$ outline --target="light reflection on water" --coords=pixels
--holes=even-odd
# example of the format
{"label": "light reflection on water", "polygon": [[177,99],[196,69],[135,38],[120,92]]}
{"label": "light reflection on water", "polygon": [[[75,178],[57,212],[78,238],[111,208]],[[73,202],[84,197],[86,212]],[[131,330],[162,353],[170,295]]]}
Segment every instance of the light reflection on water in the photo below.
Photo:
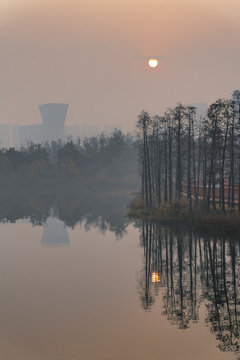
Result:
{"label": "light reflection on water", "polygon": [[[58,212],[51,210],[45,224],[33,227],[29,222],[6,223],[0,225],[0,282],[1,286],[0,303],[1,316],[0,335],[0,359],[9,360],[46,360],[55,359],[78,360],[94,360],[119,359],[123,360],[198,359],[217,360],[238,359],[240,355],[238,346],[239,342],[240,309],[239,292],[239,242],[209,237],[202,238],[190,232],[183,234],[174,234],[170,229],[148,222],[127,226],[121,217],[120,222],[124,230],[121,238],[116,242],[116,233],[104,217],[89,222],[90,215],[82,217],[82,221],[75,226],[67,226],[62,219],[58,219]],[[119,229],[115,220],[114,229]],[[103,222],[109,225],[103,227]]]}
{"label": "light reflection on water", "polygon": [[[239,339],[240,313],[240,301],[239,297],[240,283],[240,241],[218,238],[207,237],[203,238],[191,232],[174,234],[171,229],[149,222],[143,222],[141,230],[141,243],[144,248],[145,265],[142,271],[139,283],[141,301],[144,309],[150,310],[160,292],[163,311],[162,315],[166,316],[170,323],[181,329],[186,329],[202,320],[217,340],[217,346],[223,352],[231,352],[236,358],[240,357]],[[161,280],[156,288],[152,275],[159,273]],[[203,304],[205,309],[205,315],[201,316],[200,308]]]}

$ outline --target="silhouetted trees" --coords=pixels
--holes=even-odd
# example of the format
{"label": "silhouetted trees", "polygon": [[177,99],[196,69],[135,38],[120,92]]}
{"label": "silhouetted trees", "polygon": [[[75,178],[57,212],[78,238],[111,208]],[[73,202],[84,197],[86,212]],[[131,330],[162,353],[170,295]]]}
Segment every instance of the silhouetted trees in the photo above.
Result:
{"label": "silhouetted trees", "polygon": [[211,207],[214,211],[218,207],[225,213],[227,203],[229,210],[233,210],[237,203],[240,210],[240,198],[239,194],[240,184],[240,126],[239,109],[235,96],[234,100],[220,99],[209,106],[206,116],[196,119],[196,108],[192,106],[185,106],[178,104],[173,108],[169,109],[163,116],[156,115],[152,117],[148,113],[143,111],[138,118],[137,126],[138,130],[139,158],[142,189],[142,197],[147,207],[159,206],[163,203],[171,203],[173,199],[180,200],[183,195],[187,198],[190,208],[199,206],[199,199],[203,200],[205,211],[209,211]]}

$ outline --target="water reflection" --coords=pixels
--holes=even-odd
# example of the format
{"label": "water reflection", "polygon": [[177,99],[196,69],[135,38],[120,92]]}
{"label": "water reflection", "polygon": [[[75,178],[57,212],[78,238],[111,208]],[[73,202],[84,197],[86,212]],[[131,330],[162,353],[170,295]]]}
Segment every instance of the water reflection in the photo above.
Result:
{"label": "water reflection", "polygon": [[43,246],[50,247],[69,246],[70,242],[67,230],[65,225],[64,222],[58,219],[58,214],[56,209],[52,208],[50,212],[50,215],[44,225],[44,229],[41,242]]}
{"label": "water reflection", "polygon": [[206,310],[205,322],[218,341],[218,345],[221,351],[231,351],[240,359],[240,336],[239,332],[240,322],[240,301],[239,297],[240,279],[240,242],[221,238],[201,237],[190,232],[183,234],[174,234],[170,229],[148,222],[143,222],[141,230],[141,244],[144,249],[144,255],[145,265],[139,281],[139,292],[142,306],[146,310],[150,310],[159,294],[161,294],[163,313],[172,324],[177,326],[181,329],[187,329],[191,323],[199,322],[199,311],[200,305],[204,305]]}
{"label": "water reflection", "polygon": [[93,228],[98,228],[103,234],[107,231],[114,232],[117,238],[121,238],[125,233],[128,222],[125,216],[131,193],[129,190],[107,192],[101,191],[90,191],[82,189],[77,192],[70,191],[66,193],[54,195],[48,194],[44,196],[37,193],[25,194],[21,194],[12,197],[9,193],[6,198],[0,197],[0,222],[7,222],[14,223],[19,220],[26,219],[35,226],[40,226],[44,225],[44,232],[42,240],[42,244],[48,244],[57,245],[57,243],[67,244],[69,241],[65,226],[74,228],[82,224],[87,231]]}
{"label": "water reflection", "polygon": [[159,273],[154,271],[153,273],[152,271],[151,278],[152,283],[160,283],[161,279],[160,281],[160,274]]}
{"label": "water reflection", "polygon": [[[138,230],[130,226],[126,235],[128,223],[125,216],[129,193],[82,193],[53,196],[25,196],[20,203],[19,198],[6,201],[0,200],[0,221],[5,222],[15,222],[20,219],[27,220],[15,225],[2,225],[1,260],[0,280],[4,290],[5,298],[0,301],[0,305],[6,314],[5,325],[11,318],[13,333],[8,336],[13,337],[15,329],[24,322],[15,320],[22,314],[22,304],[35,307],[28,317],[29,330],[42,321],[42,333],[43,340],[48,328],[51,336],[55,337],[56,326],[55,319],[60,319],[64,324],[68,322],[68,330],[86,336],[82,341],[88,348],[97,349],[96,338],[105,331],[104,340],[111,344],[113,353],[123,351],[116,344],[119,337],[123,339],[122,343],[128,342],[125,337],[127,327],[132,336],[129,346],[135,355],[127,357],[123,354],[121,359],[147,359],[151,353],[152,358],[159,358],[162,353],[166,359],[175,358],[182,345],[184,359],[190,359],[185,348],[188,344],[193,355],[197,344],[207,326],[217,339],[219,350],[231,353],[223,355],[227,358],[233,354],[240,359],[239,318],[240,305],[239,292],[240,242],[223,238],[201,237],[191,232],[177,233],[168,228],[155,223],[147,222],[136,224],[140,229],[140,242],[142,249],[136,246],[139,242]],[[135,268],[141,268],[142,254],[144,254],[144,265],[138,279],[138,293],[134,292]],[[118,237],[125,235],[125,240],[120,242],[109,241],[109,230]],[[69,247],[67,251],[44,251],[41,247]],[[205,355],[214,337],[209,340],[201,340],[205,345]],[[51,302],[42,303],[42,293],[50,296]],[[92,278],[96,279],[95,285],[86,280],[86,273]],[[22,229],[21,235],[15,236],[15,228]],[[172,339],[177,342],[176,349],[171,349]],[[74,344],[69,340],[69,350],[78,343],[79,339]],[[86,359],[97,358],[95,354],[91,357],[85,355],[80,358]],[[29,290],[33,288],[32,299],[28,300]],[[218,354],[211,354],[211,359],[219,359]],[[139,297],[144,311],[139,311]],[[32,332],[28,331],[26,335],[27,342]],[[34,319],[40,308],[38,322]],[[82,354],[83,349],[79,348],[75,353]],[[186,331],[191,326],[191,331],[179,332],[178,328]],[[26,225],[27,221],[40,227]],[[60,344],[66,336],[62,332]],[[202,322],[194,328],[190,325]],[[8,292],[13,290],[13,295],[9,297]],[[38,339],[34,340],[40,350]],[[61,277],[66,278],[63,286]],[[145,340],[147,345],[140,349]],[[159,318],[158,309],[163,312]],[[86,314],[91,314],[91,322]],[[158,308],[157,299],[162,307]],[[5,236],[13,232],[12,237]],[[91,338],[93,330],[96,334]],[[98,359],[106,359],[103,355]],[[184,340],[181,336],[187,334]],[[48,351],[53,351],[50,345]],[[46,359],[54,358],[49,355]],[[15,254],[14,258],[8,254]],[[54,313],[54,320],[50,315]],[[34,277],[28,275],[35,273]]]}

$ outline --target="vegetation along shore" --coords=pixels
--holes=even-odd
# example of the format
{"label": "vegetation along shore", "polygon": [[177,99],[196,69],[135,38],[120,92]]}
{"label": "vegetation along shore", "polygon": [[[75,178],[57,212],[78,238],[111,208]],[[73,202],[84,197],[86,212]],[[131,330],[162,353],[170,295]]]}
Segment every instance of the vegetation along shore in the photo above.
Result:
{"label": "vegetation along shore", "polygon": [[240,91],[234,91],[232,99],[219,99],[208,107],[206,113],[199,117],[196,116],[196,108],[192,106],[186,106],[179,104],[167,110],[163,116],[150,116],[145,110],[139,115],[137,124],[138,132],[138,148],[139,170],[141,182],[141,192],[132,203],[128,215],[132,217],[151,219],[174,224],[178,226],[190,225],[201,231],[210,231],[235,233],[240,231]]}

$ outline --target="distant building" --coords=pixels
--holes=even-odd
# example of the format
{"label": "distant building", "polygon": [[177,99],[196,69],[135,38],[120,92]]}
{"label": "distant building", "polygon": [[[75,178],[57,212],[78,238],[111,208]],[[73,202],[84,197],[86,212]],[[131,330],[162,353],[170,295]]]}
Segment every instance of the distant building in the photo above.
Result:
{"label": "distant building", "polygon": [[19,130],[19,134],[20,146],[25,146],[30,144],[31,143],[37,144],[41,144],[43,140],[43,129],[42,124],[37,124],[35,125],[31,125],[21,126],[21,128]]}
{"label": "distant building", "polygon": [[80,137],[81,131],[79,126],[66,126],[65,129],[65,133],[66,139],[67,141],[70,137],[73,141],[75,141]]}
{"label": "distant building", "polygon": [[9,148],[10,138],[10,126],[7,124],[0,124],[0,148]]}
{"label": "distant building", "polygon": [[97,125],[83,125],[81,131],[82,129],[81,133],[82,137],[90,137],[99,135],[100,131],[100,127]]}
{"label": "distant building", "polygon": [[12,128],[12,133],[11,146],[17,149],[19,149],[21,146],[20,136],[20,132],[23,126],[21,125],[13,125]]}
{"label": "distant building", "polygon": [[[219,182],[218,184],[215,184],[215,201],[218,203],[222,195],[221,190]],[[224,185],[224,202],[227,203],[228,203],[229,188],[229,185],[227,181]],[[238,203],[239,195],[239,190],[238,186],[234,186],[234,203],[236,204]],[[182,187],[182,195],[186,197],[187,197],[188,191],[187,183],[185,182],[183,182]],[[200,183],[199,188],[198,198],[201,199],[203,199],[204,193],[204,188],[202,183]],[[211,187],[210,194],[210,201],[213,201],[213,190]],[[194,194],[194,185],[191,185],[191,193]],[[206,185],[206,190],[208,194],[208,185]]]}
{"label": "distant building", "polygon": [[65,133],[65,128],[64,126],[68,109],[68,104],[49,103],[51,104],[40,105],[39,108],[42,118],[43,124],[26,125],[14,125],[12,128],[12,146],[16,148],[20,148],[21,146],[25,146],[31,143],[40,144],[47,141],[57,141],[60,139],[65,142],[66,138]]}
{"label": "distant building", "polygon": [[43,140],[46,141],[56,141],[60,139],[64,141],[65,141],[65,131],[64,126],[67,114],[68,108],[68,104],[49,103],[49,104],[40,105],[39,108],[41,115],[43,123]]}

